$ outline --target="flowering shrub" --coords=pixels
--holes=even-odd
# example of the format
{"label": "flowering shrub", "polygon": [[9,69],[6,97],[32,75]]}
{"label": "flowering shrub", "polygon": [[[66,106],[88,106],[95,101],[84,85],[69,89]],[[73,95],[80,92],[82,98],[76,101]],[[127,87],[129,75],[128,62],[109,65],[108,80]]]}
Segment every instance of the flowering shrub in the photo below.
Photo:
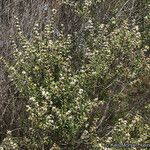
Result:
{"label": "flowering shrub", "polygon": [[10,150],[14,149],[17,150],[19,148],[16,140],[14,140],[16,139],[12,137],[11,131],[7,131],[6,137],[3,141],[0,147],[1,150],[6,150],[4,149]]}
{"label": "flowering shrub", "polygon": [[[12,43],[14,51],[13,52],[14,60],[6,64],[9,71],[9,77],[22,97],[26,100],[26,116],[21,123],[23,128],[23,136],[17,140],[17,146],[24,147],[27,149],[105,149],[105,144],[109,144],[109,142],[132,142],[136,143],[144,141],[148,138],[149,126],[144,117],[136,112],[141,111],[139,107],[145,107],[148,102],[147,97],[141,98],[148,93],[147,88],[150,83],[144,81],[149,77],[149,59],[144,57],[144,52],[146,48],[141,49],[141,36],[137,26],[130,27],[126,21],[120,27],[116,25],[115,29],[109,31],[111,26],[102,24],[95,26],[92,20],[88,19],[85,29],[82,33],[81,39],[77,44],[72,35],[65,35],[62,29],[56,36],[53,22],[47,23],[43,32],[39,32],[38,24],[35,25],[32,40],[28,40],[23,34],[21,30],[17,18],[16,23],[17,35]],[[76,43],[76,49],[74,49]],[[126,116],[130,116],[128,119]]]}

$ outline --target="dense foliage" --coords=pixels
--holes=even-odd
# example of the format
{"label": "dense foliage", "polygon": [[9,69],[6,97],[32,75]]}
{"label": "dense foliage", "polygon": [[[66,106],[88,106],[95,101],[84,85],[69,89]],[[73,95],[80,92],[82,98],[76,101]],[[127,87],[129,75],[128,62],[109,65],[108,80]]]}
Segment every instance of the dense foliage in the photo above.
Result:
{"label": "dense foliage", "polygon": [[35,24],[32,36],[32,39],[28,39],[23,33],[17,18],[15,20],[16,35],[12,38],[13,58],[10,62],[5,61],[5,65],[8,71],[12,86],[18,91],[18,98],[24,100],[24,114],[20,119],[21,132],[19,137],[15,135],[15,132],[8,131],[6,137],[3,141],[0,147],[2,149],[26,149],[45,150],[49,149],[62,150],[72,150],[105,149],[107,145],[111,149],[117,149],[110,144],[122,144],[126,143],[141,144],[150,142],[149,136],[150,130],[149,118],[150,110],[149,98],[150,94],[149,90],[150,86],[150,62],[148,54],[149,47],[148,42],[148,21],[147,19],[145,31],[141,33],[139,27],[134,21],[131,23],[126,20],[121,23],[117,23],[114,17],[109,24],[100,24],[93,19],[88,8],[92,6],[92,2],[86,1],[81,10],[80,4],[75,5],[70,5],[76,12],[84,18],[85,24],[81,32],[75,32],[66,34],[64,25],[60,25],[60,30],[56,31],[55,27],[54,18],[48,20],[42,32],[37,24]]}

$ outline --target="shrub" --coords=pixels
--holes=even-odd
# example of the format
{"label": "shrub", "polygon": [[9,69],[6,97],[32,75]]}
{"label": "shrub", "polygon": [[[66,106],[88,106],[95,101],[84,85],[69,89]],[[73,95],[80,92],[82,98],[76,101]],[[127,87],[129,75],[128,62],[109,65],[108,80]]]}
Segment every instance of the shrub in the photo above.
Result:
{"label": "shrub", "polygon": [[[126,21],[119,27],[116,23],[113,30],[109,31],[111,26],[102,24],[95,26],[90,18],[81,37],[80,41],[76,42],[73,35],[65,35],[62,29],[56,36],[53,22],[47,23],[43,32],[39,32],[38,23],[35,26],[32,40],[28,40],[21,31],[18,21],[16,19],[16,36],[13,42],[13,54],[14,60],[6,64],[9,72],[9,77],[20,94],[26,102],[26,115],[21,120],[23,136],[17,140],[17,144],[20,148],[24,147],[28,149],[104,149],[106,144],[113,142],[141,142],[148,138],[149,125],[145,122],[145,118],[142,115],[139,106],[144,108],[148,101],[147,97],[142,99],[148,93],[147,88],[149,82],[143,83],[149,76],[149,59],[144,57],[144,52],[145,48],[141,49],[141,36],[137,26],[130,27]],[[139,132],[136,138],[136,132]],[[76,44],[76,49],[74,48]]]}

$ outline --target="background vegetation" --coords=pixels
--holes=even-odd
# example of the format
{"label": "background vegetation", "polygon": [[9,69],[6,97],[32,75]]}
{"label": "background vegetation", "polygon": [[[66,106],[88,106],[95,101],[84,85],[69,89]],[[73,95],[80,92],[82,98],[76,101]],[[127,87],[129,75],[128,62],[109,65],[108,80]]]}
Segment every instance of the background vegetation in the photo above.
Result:
{"label": "background vegetation", "polygon": [[120,143],[131,143],[138,144],[149,143],[150,124],[149,120],[150,116],[150,105],[149,101],[150,93],[150,62],[149,58],[150,14],[149,10],[150,5],[148,0],[137,0],[129,1],[125,0],[105,1],[98,0],[72,1],[74,0],[58,1],[54,0],[50,1],[41,1],[1,0],[0,17],[1,27],[0,38],[1,55],[0,86],[0,148],[8,150],[17,149],[44,149],[42,150],[53,149],[71,150],[80,149],[106,149],[106,145]]}

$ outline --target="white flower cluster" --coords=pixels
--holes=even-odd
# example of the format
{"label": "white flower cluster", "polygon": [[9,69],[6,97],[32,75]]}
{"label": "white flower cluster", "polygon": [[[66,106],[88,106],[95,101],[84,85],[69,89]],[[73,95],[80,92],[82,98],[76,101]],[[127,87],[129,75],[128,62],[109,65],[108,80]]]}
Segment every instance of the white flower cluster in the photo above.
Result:
{"label": "white flower cluster", "polygon": [[85,5],[87,6],[91,6],[92,4],[92,0],[85,0]]}
{"label": "white flower cluster", "polygon": [[43,88],[41,86],[40,89],[42,96],[46,98],[47,100],[50,99],[50,93]]}
{"label": "white flower cluster", "polygon": [[75,85],[77,81],[77,80],[73,78],[70,83],[70,85]]}
{"label": "white flower cluster", "polygon": [[80,95],[83,94],[84,90],[83,89],[79,89],[79,93]]}
{"label": "white flower cluster", "polygon": [[13,149],[18,149],[18,145],[14,140],[11,134],[11,131],[7,131],[7,134],[5,138],[1,144],[0,146],[0,150],[12,149],[15,150]]}

